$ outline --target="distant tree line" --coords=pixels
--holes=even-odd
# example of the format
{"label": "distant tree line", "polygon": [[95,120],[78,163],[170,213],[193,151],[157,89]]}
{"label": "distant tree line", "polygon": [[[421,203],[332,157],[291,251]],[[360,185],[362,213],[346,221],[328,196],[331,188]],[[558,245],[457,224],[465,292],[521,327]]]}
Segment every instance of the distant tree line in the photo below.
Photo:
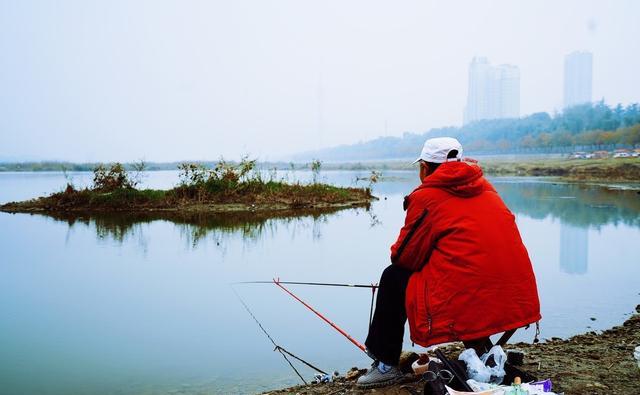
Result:
{"label": "distant tree line", "polygon": [[[607,149],[622,146],[640,146],[640,106],[636,103],[625,106],[619,105],[611,108],[602,101],[596,103],[575,106],[553,115],[543,112],[532,114],[523,118],[482,120],[459,127],[448,127],[431,129],[425,133],[406,133],[401,137],[381,137],[373,140],[352,145],[345,145],[305,154],[327,160],[393,159],[416,156],[417,151],[428,137],[450,136],[458,138],[467,152],[480,153],[533,151],[542,152],[551,152],[558,148]],[[303,159],[303,155],[296,159]]]}
{"label": "distant tree line", "polygon": [[[62,161],[29,161],[27,162],[0,162],[0,172],[7,171],[17,172],[42,171],[47,171],[58,172],[62,171],[71,172],[92,172],[101,166],[110,166],[116,163],[103,163],[97,162],[77,163]],[[271,170],[275,169],[280,170],[310,170],[313,172],[316,167],[319,170],[318,164],[322,162],[315,160],[303,163],[279,162],[256,162],[256,168]],[[144,171],[177,170],[182,162],[148,162],[144,161]],[[141,161],[135,162],[122,163],[123,170],[130,171],[137,171]],[[188,162],[200,165],[207,168],[215,168],[219,163],[219,161],[198,161]],[[231,164],[237,164],[243,161],[225,161]]]}
{"label": "distant tree line", "polygon": [[492,150],[505,151],[516,148],[591,147],[599,147],[621,145],[633,146],[640,143],[640,106],[636,103],[624,107],[620,104],[612,109],[601,101],[594,104],[587,104],[571,107],[553,116],[546,113],[536,113],[526,117],[518,119],[483,120],[459,128],[458,133],[454,133],[469,150],[477,151]]}
{"label": "distant tree line", "polygon": [[[61,171],[74,172],[92,172],[101,166],[115,164],[111,163],[106,164],[97,162],[77,163],[62,161],[29,161],[27,162],[0,162],[0,171],[53,171],[57,172]],[[145,163],[144,169],[147,171],[164,170],[175,170],[179,162],[163,163]],[[122,163],[123,170],[130,171],[134,171],[138,170],[139,162]]]}

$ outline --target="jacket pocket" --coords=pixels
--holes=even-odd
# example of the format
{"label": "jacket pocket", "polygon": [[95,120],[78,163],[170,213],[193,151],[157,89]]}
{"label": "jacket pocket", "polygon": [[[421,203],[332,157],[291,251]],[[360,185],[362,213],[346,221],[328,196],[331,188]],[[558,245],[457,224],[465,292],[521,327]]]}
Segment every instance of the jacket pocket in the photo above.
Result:
{"label": "jacket pocket", "polygon": [[428,281],[425,279],[423,279],[424,283],[424,299],[426,316],[427,322],[428,334],[430,335],[432,334],[432,330],[433,320],[432,318],[429,298],[429,290],[428,292],[429,285]]}
{"label": "jacket pocket", "polygon": [[416,296],[420,290],[420,281],[416,281],[415,274],[410,279],[406,291],[406,297],[405,306],[410,329],[410,332],[412,341],[416,338],[420,340],[422,337],[419,332],[420,324],[420,302]]}
{"label": "jacket pocket", "polygon": [[432,335],[432,320],[428,297],[427,283],[422,272],[418,272],[411,276],[406,292],[407,301],[406,305],[411,334],[411,338],[421,344],[428,342]]}
{"label": "jacket pocket", "polygon": [[394,263],[399,260],[401,256],[409,242],[412,238],[417,230],[423,222],[426,217],[428,213],[428,209],[424,209],[403,240],[395,255],[392,260]]}

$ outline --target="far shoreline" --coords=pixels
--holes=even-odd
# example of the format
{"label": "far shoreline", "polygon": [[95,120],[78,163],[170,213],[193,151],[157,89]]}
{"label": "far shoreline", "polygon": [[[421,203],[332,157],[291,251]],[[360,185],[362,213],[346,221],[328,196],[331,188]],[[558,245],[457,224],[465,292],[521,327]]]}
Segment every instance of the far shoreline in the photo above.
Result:
{"label": "far shoreline", "polygon": [[[506,155],[502,157],[492,156],[484,157],[480,156],[478,163],[486,175],[493,176],[520,176],[553,177],[563,180],[576,181],[597,181],[640,182],[640,157],[591,159],[576,159],[560,158],[556,156],[538,157]],[[414,170],[415,166],[408,160],[396,159],[392,160],[378,160],[335,162],[322,162],[322,171],[391,171]],[[32,163],[14,164],[0,168],[0,173],[54,173],[61,172],[66,173],[91,172],[93,164],[71,164],[55,162],[47,162],[43,168]],[[255,164],[263,171],[270,171],[275,170],[283,172],[314,172],[309,164],[273,162]],[[144,170],[148,172],[165,171],[173,171],[177,168],[172,162],[152,164]],[[125,164],[125,169],[134,164]],[[205,164],[210,162],[197,162]]]}

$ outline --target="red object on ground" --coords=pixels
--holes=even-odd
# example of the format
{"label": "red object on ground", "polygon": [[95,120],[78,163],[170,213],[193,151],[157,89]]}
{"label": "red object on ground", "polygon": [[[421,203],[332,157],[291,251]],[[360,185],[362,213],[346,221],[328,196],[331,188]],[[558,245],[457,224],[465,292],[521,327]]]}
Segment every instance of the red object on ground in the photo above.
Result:
{"label": "red object on ground", "polygon": [[356,346],[366,353],[366,347],[352,337],[346,332],[334,323],[312,307],[298,297],[282,285],[278,279],[273,279],[274,284],[282,289],[291,296],[302,304],[335,329],[346,338]]}
{"label": "red object on ground", "polygon": [[406,306],[412,341],[425,347],[450,341],[473,340],[526,325],[541,320],[540,308],[535,277],[527,251],[522,242],[514,217],[492,186],[483,176],[479,166],[463,162],[447,162],[442,165],[405,199],[406,219],[397,241],[391,248],[391,262],[416,272],[411,276],[406,293]]}

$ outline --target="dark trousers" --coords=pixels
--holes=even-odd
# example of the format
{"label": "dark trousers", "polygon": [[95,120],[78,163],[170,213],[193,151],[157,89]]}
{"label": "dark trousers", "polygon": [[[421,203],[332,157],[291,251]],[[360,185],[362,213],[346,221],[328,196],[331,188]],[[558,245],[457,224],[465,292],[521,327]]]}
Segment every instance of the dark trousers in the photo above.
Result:
{"label": "dark trousers", "polygon": [[[404,336],[404,329],[407,318],[405,307],[405,295],[408,282],[412,272],[408,270],[391,264],[382,273],[379,285],[375,311],[365,344],[370,355],[385,364],[394,366],[398,365]],[[466,348],[474,348],[479,356],[491,349],[491,340],[487,337],[463,342]]]}
{"label": "dark trousers", "polygon": [[365,344],[369,353],[378,360],[388,365],[397,366],[402,349],[405,323],[407,319],[405,307],[405,294],[407,285],[412,272],[403,268],[391,264],[383,272],[380,279],[376,303],[375,311]]}

